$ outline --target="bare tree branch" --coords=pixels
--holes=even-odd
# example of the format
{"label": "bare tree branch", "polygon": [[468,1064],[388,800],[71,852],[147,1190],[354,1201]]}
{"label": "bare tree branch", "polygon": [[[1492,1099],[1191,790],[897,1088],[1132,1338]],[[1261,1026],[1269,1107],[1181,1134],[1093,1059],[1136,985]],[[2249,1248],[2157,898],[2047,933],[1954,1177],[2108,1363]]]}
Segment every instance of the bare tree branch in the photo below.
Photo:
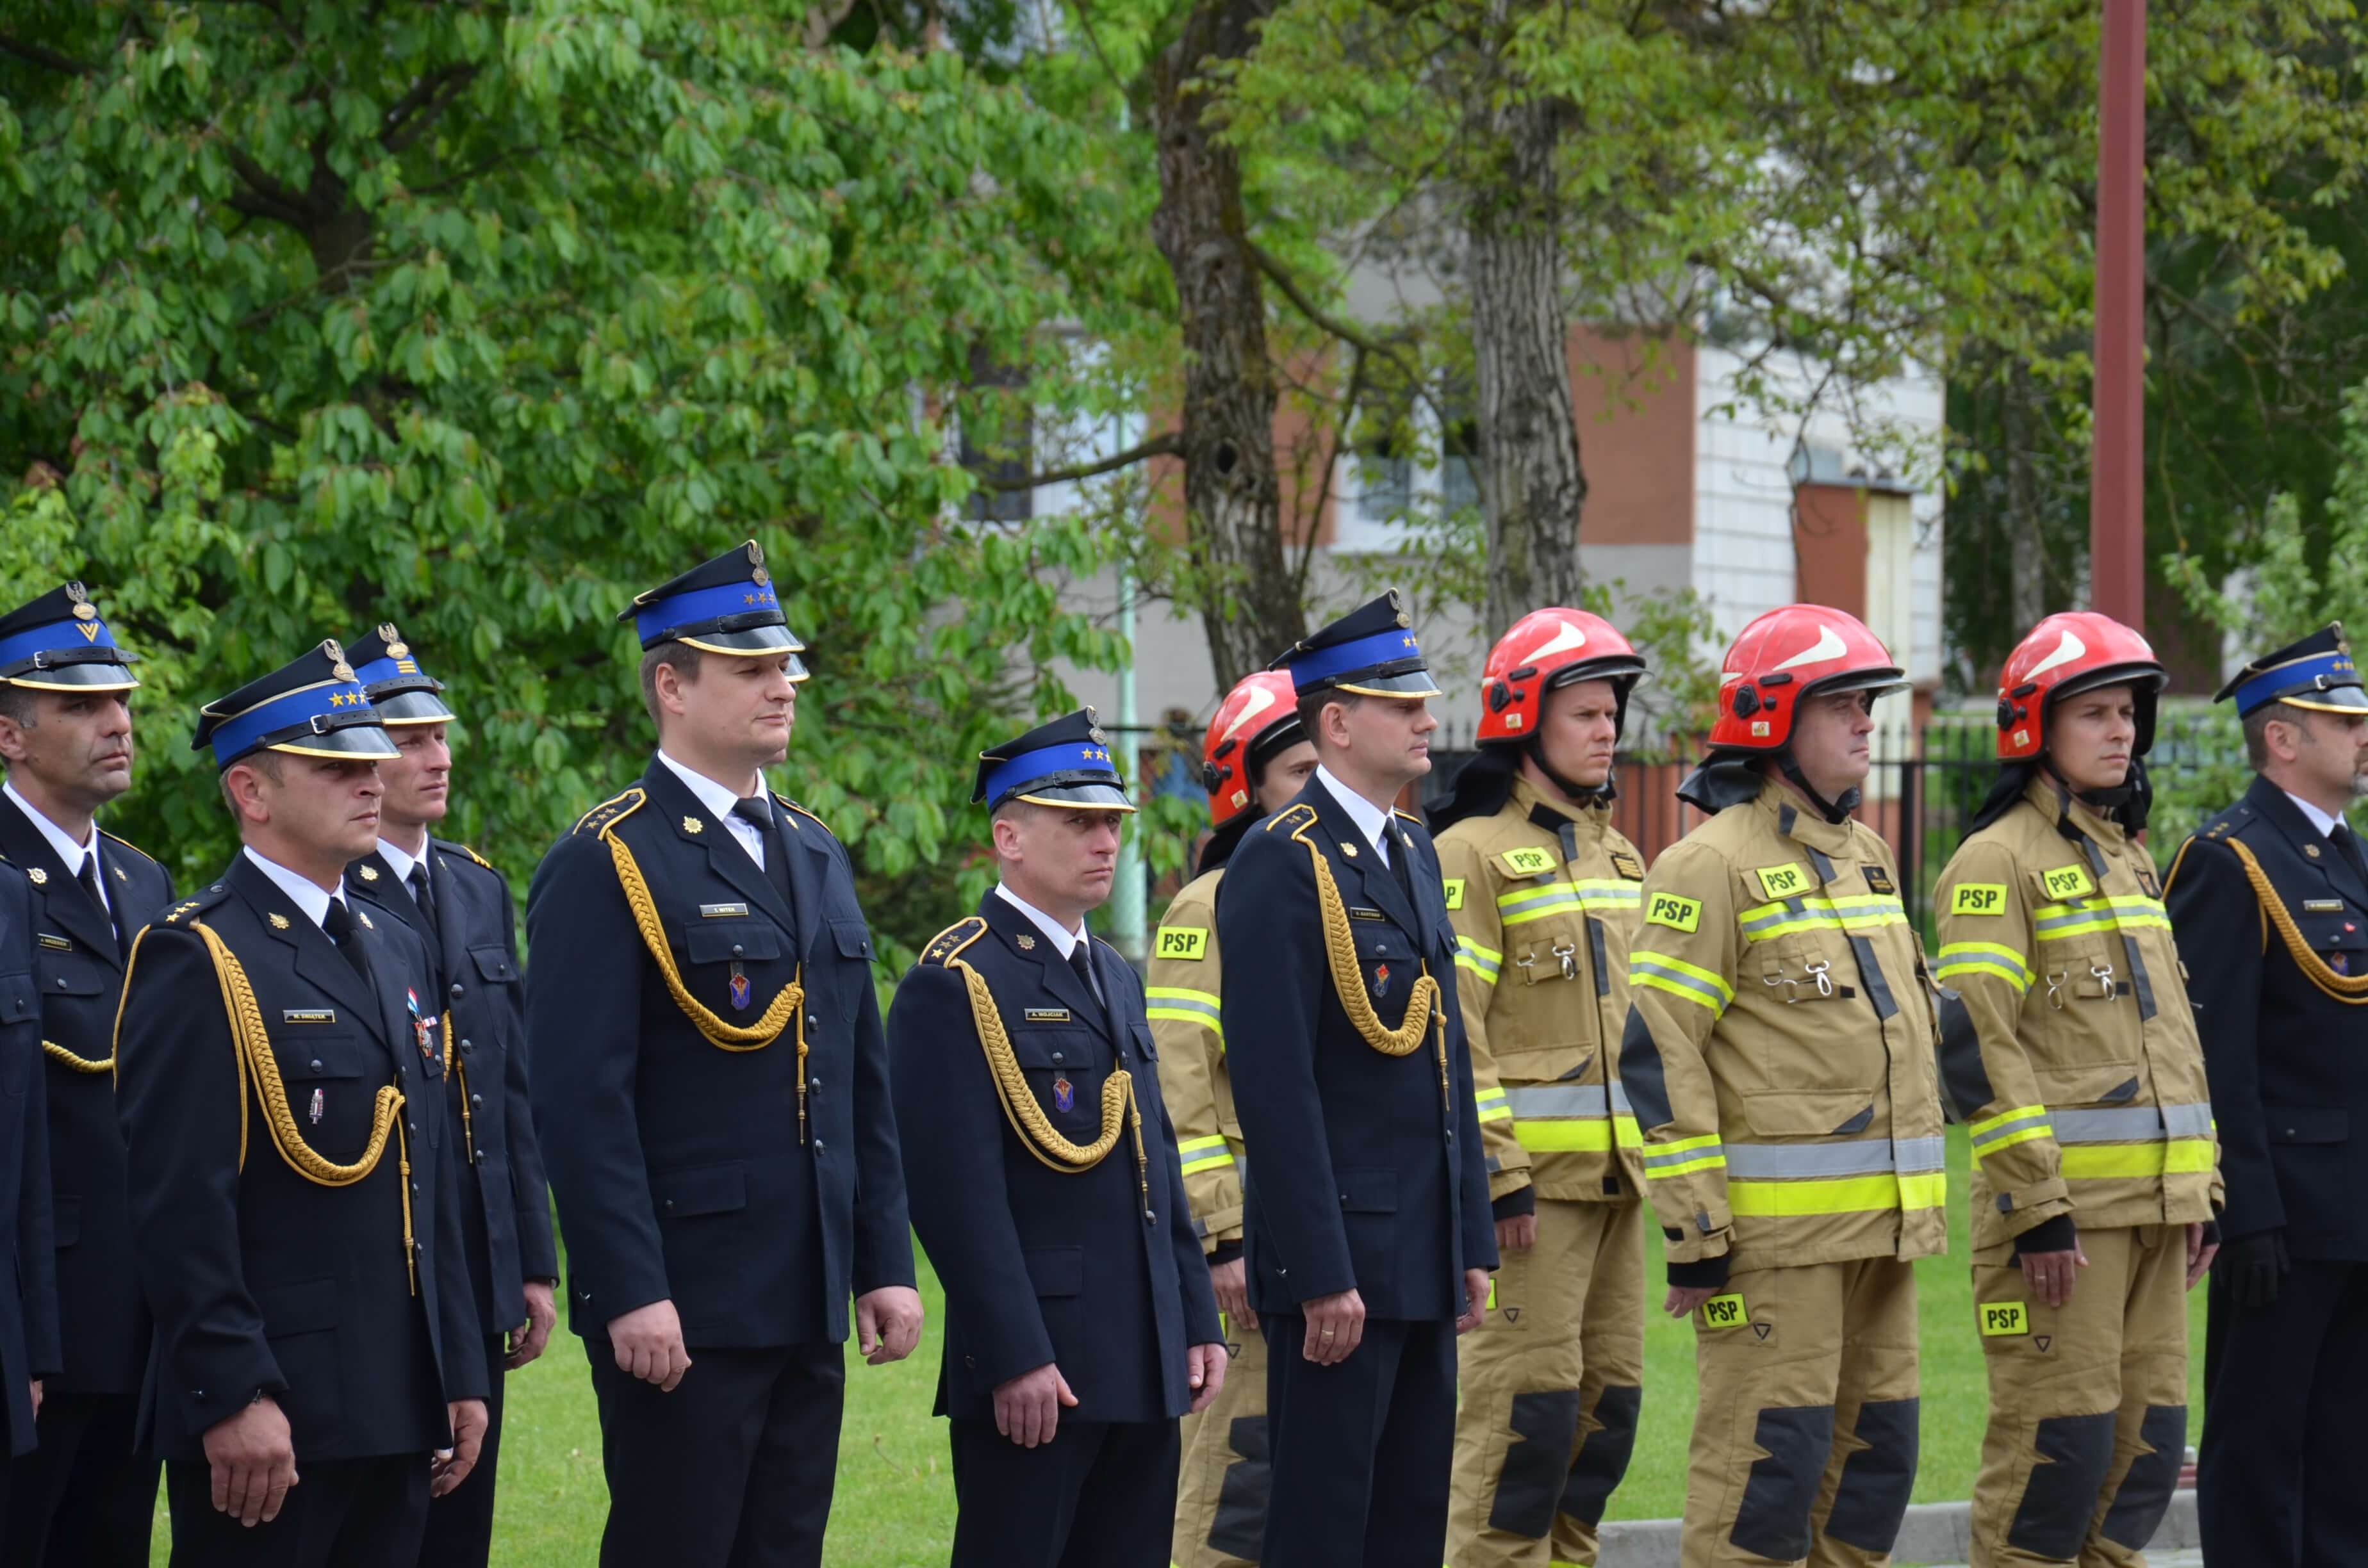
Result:
{"label": "bare tree branch", "polygon": [[1183,449],[1180,433],[1169,431],[1152,437],[1122,452],[1091,462],[1014,478],[977,475],[980,488],[998,492],[1024,491],[1045,485],[1082,481],[1123,469],[1157,456],[1181,456]]}

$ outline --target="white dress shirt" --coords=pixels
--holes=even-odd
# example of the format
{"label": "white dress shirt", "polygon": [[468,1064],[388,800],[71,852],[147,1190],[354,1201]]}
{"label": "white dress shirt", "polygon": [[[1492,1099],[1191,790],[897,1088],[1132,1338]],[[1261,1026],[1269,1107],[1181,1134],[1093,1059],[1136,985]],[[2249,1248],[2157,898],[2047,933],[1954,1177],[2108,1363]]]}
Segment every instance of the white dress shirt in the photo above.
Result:
{"label": "white dress shirt", "polygon": [[1371,846],[1382,858],[1385,867],[1390,864],[1390,836],[1387,831],[1391,812],[1374,804],[1351,789],[1319,763],[1315,774],[1347,812]]}
{"label": "white dress shirt", "polygon": [[[733,807],[745,797],[685,766],[661,749],[657,754],[658,759],[677,776],[707,809],[711,814],[718,818],[754,859],[760,871],[766,868],[765,835],[756,824],[734,813]],[[760,794],[756,798],[763,799],[761,773],[758,778]]]}
{"label": "white dress shirt", "polygon": [[[404,884],[407,892],[411,873],[415,866],[427,868],[427,844],[423,843],[422,854],[415,856],[399,846],[382,837],[378,841],[378,852],[387,863],[398,882]],[[432,869],[427,873],[432,883]]]}
{"label": "white dress shirt", "polygon": [[1076,931],[1064,931],[1053,918],[1013,892],[1007,884],[998,882],[995,891],[1000,897],[1025,915],[1055,947],[1064,961],[1067,961],[1077,944],[1087,939],[1084,924],[1080,923]]}
{"label": "white dress shirt", "polygon": [[[47,841],[70,876],[79,880],[86,858],[97,850],[97,831],[92,827],[89,844],[78,844],[14,788],[13,781],[0,783],[0,790],[19,808]],[[102,877],[97,880],[101,892],[101,902],[112,915],[111,898]]]}
{"label": "white dress shirt", "polygon": [[242,852],[258,868],[317,926],[324,926],[325,916],[331,902],[344,903],[342,884],[335,892],[261,855],[248,845]]}
{"label": "white dress shirt", "polygon": [[2289,791],[2285,791],[2289,799],[2302,812],[2318,833],[2323,836],[2330,836],[2338,819],[2330,815],[2312,802]]}

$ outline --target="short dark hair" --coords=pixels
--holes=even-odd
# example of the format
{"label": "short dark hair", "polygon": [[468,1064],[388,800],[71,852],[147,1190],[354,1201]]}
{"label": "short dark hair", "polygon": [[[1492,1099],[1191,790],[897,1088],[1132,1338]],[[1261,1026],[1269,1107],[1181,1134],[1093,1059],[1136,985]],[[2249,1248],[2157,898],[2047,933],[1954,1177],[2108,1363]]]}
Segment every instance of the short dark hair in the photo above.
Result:
{"label": "short dark hair", "polygon": [[2262,770],[2271,761],[2266,740],[2267,726],[2274,721],[2307,729],[2309,722],[2306,711],[2282,701],[2272,701],[2257,709],[2243,718],[2242,727],[2248,764],[2257,772]]}
{"label": "short dark hair", "polygon": [[0,682],[0,717],[6,717],[23,729],[36,727],[38,721],[38,692],[11,683]]}
{"label": "short dark hair", "polygon": [[285,783],[284,764],[281,755],[267,749],[260,749],[241,757],[222,770],[218,781],[223,801],[235,822],[240,821],[240,813],[227,783],[227,775],[232,767],[250,766],[278,785]]}
{"label": "short dark hair", "polygon": [[1326,688],[1299,698],[1296,708],[1299,722],[1306,739],[1321,749],[1321,715],[1325,708],[1336,704],[1351,710],[1364,700],[1364,694],[1335,688]]}
{"label": "short dark hair", "polygon": [[655,673],[661,665],[676,668],[680,678],[687,683],[695,683],[699,677],[704,654],[702,650],[677,641],[669,641],[658,644],[643,653],[639,670],[639,681],[644,706],[655,724],[662,722],[655,690]]}

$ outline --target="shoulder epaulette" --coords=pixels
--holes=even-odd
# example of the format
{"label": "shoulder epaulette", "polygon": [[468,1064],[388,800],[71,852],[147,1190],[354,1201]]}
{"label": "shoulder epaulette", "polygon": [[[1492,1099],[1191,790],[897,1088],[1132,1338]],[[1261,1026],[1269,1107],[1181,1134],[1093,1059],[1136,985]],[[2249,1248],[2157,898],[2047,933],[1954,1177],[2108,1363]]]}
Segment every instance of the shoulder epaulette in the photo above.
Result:
{"label": "shoulder epaulette", "polygon": [[98,830],[103,836],[153,864],[158,864],[154,858],[137,846],[123,838],[104,829]]}
{"label": "shoulder epaulette", "polygon": [[[815,813],[778,791],[773,791],[773,798],[781,807],[815,824],[828,832],[828,824]],[[797,825],[792,822],[792,828]]]}
{"label": "shoulder epaulette", "polygon": [[937,935],[925,948],[920,961],[944,966],[969,946],[985,935],[989,926],[982,916],[973,915],[956,923]]}
{"label": "shoulder epaulette", "polygon": [[646,791],[637,785],[596,806],[577,821],[573,832],[579,835],[589,832],[597,835],[602,834],[643,805],[646,800]]}
{"label": "shoulder epaulette", "polygon": [[1268,832],[1280,831],[1293,834],[1303,831],[1315,822],[1317,815],[1315,809],[1311,805],[1303,802],[1291,806],[1267,821],[1266,827]]}
{"label": "shoulder epaulette", "polygon": [[438,846],[462,855],[481,868],[498,872],[498,869],[471,846],[453,841],[436,840]]}
{"label": "shoulder epaulette", "polygon": [[1413,822],[1419,825],[1423,825],[1423,819],[1415,813],[1409,812],[1400,808],[1394,808],[1394,814],[1406,821]]}
{"label": "shoulder epaulette", "polygon": [[162,924],[186,928],[194,915],[223,901],[228,892],[226,881],[216,881],[191,896],[176,903],[164,918]]}

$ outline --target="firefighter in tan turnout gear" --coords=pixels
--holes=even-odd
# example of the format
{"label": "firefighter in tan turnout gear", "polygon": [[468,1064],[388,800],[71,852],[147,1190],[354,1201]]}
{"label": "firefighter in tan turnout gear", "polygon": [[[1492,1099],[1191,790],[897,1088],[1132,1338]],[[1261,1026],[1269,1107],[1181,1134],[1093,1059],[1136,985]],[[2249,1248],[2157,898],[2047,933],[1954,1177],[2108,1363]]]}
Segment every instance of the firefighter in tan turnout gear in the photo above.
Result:
{"label": "firefighter in tan turnout gear", "polygon": [[1645,665],[1620,632],[1592,614],[1555,607],[1524,616],[1490,651],[1484,674],[1478,755],[1430,814],[1459,947],[1459,1006],[1469,1043],[1500,1256],[1488,1313],[1459,1346],[1461,1389],[1447,1552],[1453,1568],[1534,1568],[1596,1562],[1597,1527],[1632,1452],[1641,1403],[1644,1295],[1639,1138],[1613,1060],[1628,1006],[1627,954],[1640,912],[1644,866],[1634,846],[1610,826],[1612,763],[1630,690]]}
{"label": "firefighter in tan turnout gear", "polygon": [[1692,1438],[1681,1550],[1685,1568],[1734,1562],[1885,1563],[1916,1476],[1918,1434],[1917,1318],[1910,1259],[1943,1251],[1945,1184],[1932,1000],[1886,845],[1849,815],[1869,767],[1872,699],[1906,682],[1881,641],[1846,612],[1796,604],[1754,619],[1726,654],[1709,758],[1679,792],[1713,818],[1662,855],[1646,880],[1619,1073],[1643,1132],[1645,1187],[1668,1242],[1670,1312],[1694,1318],[1700,1400]]}
{"label": "firefighter in tan turnout gear", "polygon": [[1224,1053],[1214,899],[1224,862],[1246,832],[1269,812],[1296,795],[1317,761],[1298,719],[1292,677],[1280,671],[1257,673],[1237,683],[1213,715],[1204,740],[1202,769],[1214,831],[1202,852],[1197,876],[1177,894],[1156,932],[1148,968],[1147,1009],[1158,1051],[1161,1085],[1178,1142],[1186,1191],[1224,1324],[1231,1358],[1227,1381],[1208,1410],[1185,1416],[1172,1556],[1175,1568],[1247,1568],[1258,1562],[1271,1482],[1266,1435],[1266,1346],[1247,1300],[1243,1250],[1243,1177],[1246,1161]]}
{"label": "firefighter in tan turnout gear", "polygon": [[1988,1375],[1990,1411],[1972,1511],[1973,1564],[2135,1564],[2168,1509],[2186,1445],[2187,1290],[2211,1263],[2220,1192],[2203,1060],[2151,857],[2131,835],[2145,826],[2144,770],[2165,671],[2141,635],[2101,614],[2078,611],[2044,619],[2005,662],[1998,713],[2000,777],[1935,890],[1941,941],[1934,978],[1961,994],[1975,1034],[1943,1040],[1943,1085],[1970,1133],[1974,1309]]}

